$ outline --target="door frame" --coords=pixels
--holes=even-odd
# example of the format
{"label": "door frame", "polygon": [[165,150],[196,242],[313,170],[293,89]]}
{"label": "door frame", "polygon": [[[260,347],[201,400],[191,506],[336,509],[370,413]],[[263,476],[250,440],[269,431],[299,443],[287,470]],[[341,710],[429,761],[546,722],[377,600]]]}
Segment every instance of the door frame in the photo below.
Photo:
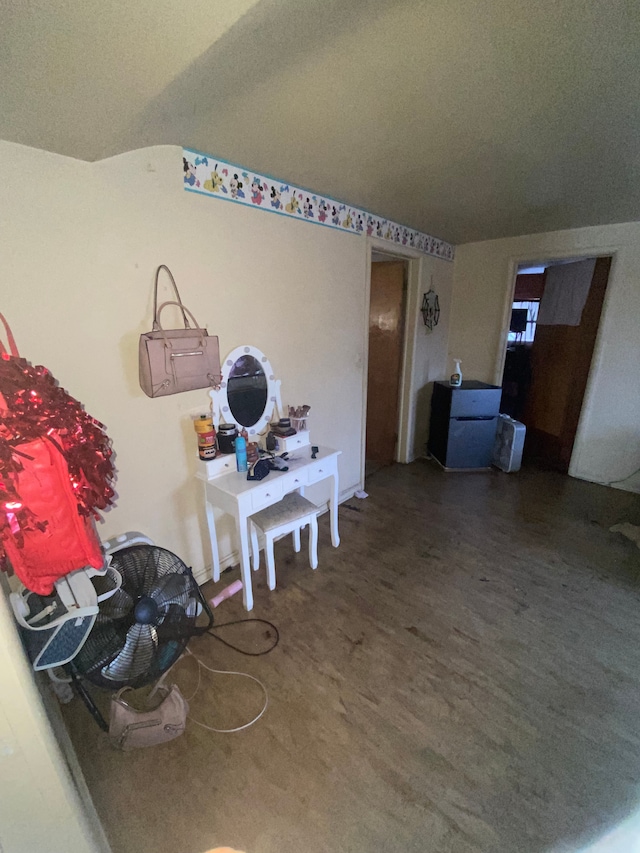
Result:
{"label": "door frame", "polygon": [[368,388],[369,319],[371,289],[371,269],[373,252],[381,252],[388,256],[390,260],[407,261],[407,286],[404,313],[404,323],[397,426],[398,441],[394,460],[405,464],[411,461],[411,451],[409,438],[415,417],[414,407],[411,406],[411,388],[414,370],[415,340],[419,310],[418,297],[420,286],[421,262],[422,254],[414,249],[389,243],[379,238],[368,237],[366,251],[365,299],[363,325],[363,368],[360,488],[363,488],[365,479],[366,423]]}
{"label": "door frame", "polygon": [[605,247],[600,246],[594,247],[585,246],[568,251],[546,252],[534,259],[527,255],[515,255],[510,257],[508,263],[508,283],[504,305],[501,331],[495,365],[493,384],[502,385],[512,307],[518,269],[521,265],[536,266],[555,261],[569,261],[590,258],[611,257],[611,262],[606,291],[603,303],[586,386],[575,436],[568,471],[569,476],[577,476],[578,458],[580,454],[585,414],[590,409],[593,395],[593,365],[600,361],[604,343],[603,327],[612,290],[610,286],[615,274],[618,262],[619,246]]}

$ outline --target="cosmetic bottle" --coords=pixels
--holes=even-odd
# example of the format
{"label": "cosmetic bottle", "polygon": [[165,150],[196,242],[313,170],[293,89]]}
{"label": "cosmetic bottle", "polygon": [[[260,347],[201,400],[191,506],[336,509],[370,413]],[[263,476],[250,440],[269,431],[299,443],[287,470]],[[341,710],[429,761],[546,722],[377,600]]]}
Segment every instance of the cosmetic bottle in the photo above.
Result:
{"label": "cosmetic bottle", "polygon": [[246,444],[244,437],[238,436],[235,440],[235,450],[237,469],[238,472],[247,472],[248,468]]}

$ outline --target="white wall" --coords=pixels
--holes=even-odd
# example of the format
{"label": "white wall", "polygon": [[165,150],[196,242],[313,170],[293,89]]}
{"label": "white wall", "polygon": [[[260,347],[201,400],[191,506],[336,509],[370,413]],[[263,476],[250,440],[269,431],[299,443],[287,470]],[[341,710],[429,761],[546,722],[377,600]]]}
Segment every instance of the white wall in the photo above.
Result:
{"label": "white wall", "polygon": [[[22,354],[32,362],[45,364],[67,390],[85,404],[86,410],[106,424],[116,452],[118,502],[99,529],[103,538],[128,529],[139,529],[184,558],[204,580],[210,563],[200,485],[194,478],[197,467],[195,436],[187,412],[209,406],[205,390],[151,401],[140,390],[137,378],[137,336],[150,327],[154,269],[163,262],[173,270],[185,301],[211,333],[219,334],[222,356],[242,342],[264,349],[281,380],[284,402],[311,403],[313,440],[341,448],[340,470],[342,491],[347,493],[359,484],[362,381],[365,357],[366,240],[183,192],[181,148],[165,147],[135,152],[93,165],[12,144],[0,143],[0,184],[4,188],[0,218],[0,309],[10,321]],[[23,659],[4,597],[0,595],[0,763],[2,797],[0,847],[8,853],[59,849],[87,853],[92,847],[74,789]],[[235,548],[229,520],[222,521],[221,554],[232,562]],[[39,818],[25,827],[28,810]]]}
{"label": "white wall", "polygon": [[[183,191],[181,148],[167,146],[145,149],[95,163],[82,162],[9,143],[0,143],[0,176],[6,201],[0,220],[1,305],[14,330],[21,352],[32,362],[45,364],[65,387],[106,425],[116,452],[118,502],[99,531],[104,538],[127,529],[139,529],[184,558],[202,579],[211,564],[200,487],[193,477],[197,469],[196,442],[188,413],[209,406],[204,390],[150,401],[140,390],[137,377],[137,337],[151,325],[153,275],[158,264],[166,263],[175,275],[184,301],[211,333],[219,335],[222,356],[240,344],[250,343],[265,351],[282,383],[283,402],[311,404],[313,441],[340,448],[340,491],[346,496],[361,484],[362,401],[365,372],[369,253],[366,239]],[[425,255],[415,264],[420,275],[413,292],[407,327],[414,378],[408,389],[409,448],[423,448],[426,428],[420,389],[440,369],[446,346],[446,320],[452,264]],[[442,282],[443,315],[439,328],[428,337],[419,314],[419,302],[433,275],[436,290]],[[231,519],[221,518],[220,553],[224,563],[236,560]],[[326,497],[320,486],[314,497],[319,502]]]}
{"label": "white wall", "polygon": [[[135,152],[95,164],[82,163],[6,143],[0,147],[0,176],[7,199],[0,235],[3,292],[2,309],[12,324],[21,352],[31,361],[47,365],[60,382],[106,425],[116,451],[118,501],[100,531],[104,537],[129,529],[139,529],[184,558],[199,573],[210,565],[200,487],[194,479],[197,465],[195,436],[187,412],[209,406],[205,390],[153,400],[146,397],[137,384],[137,349],[139,333],[150,328],[153,278],[156,265],[164,262],[172,269],[186,304],[220,341],[222,356],[239,344],[250,343],[265,351],[282,383],[283,401],[311,404],[313,441],[341,448],[341,489],[348,492],[359,485],[362,380],[364,359],[365,241],[357,237],[183,192],[180,148],[162,147]],[[231,557],[235,546],[224,523],[220,555]]]}
{"label": "white wall", "polygon": [[[137,151],[96,163],[87,163],[0,141],[0,184],[4,192],[0,213],[0,308],[12,325],[21,353],[31,362],[45,364],[65,388],[106,425],[116,452],[118,502],[98,531],[104,539],[129,529],[139,529],[183,558],[203,580],[211,564],[200,485],[196,480],[197,452],[189,412],[208,407],[208,395],[202,390],[151,401],[138,387],[137,337],[151,327],[152,289],[155,267],[165,262],[174,273],[186,304],[220,341],[222,356],[240,344],[249,343],[265,351],[282,383],[283,403],[311,404],[313,441],[340,448],[340,486],[344,497],[361,485],[361,446],[366,365],[369,248],[368,240],[183,191],[181,148],[168,146]],[[51,827],[59,807],[61,826],[75,826],[64,847],[73,853],[91,850],[81,815],[73,815],[78,799],[35,698],[35,687],[23,660],[16,664],[17,637],[4,598],[0,599],[0,738],[19,746],[11,762],[21,786],[2,788],[3,814],[11,815],[16,800],[41,768],[45,782],[57,776],[57,793],[42,808],[43,820],[32,827],[33,837]],[[424,425],[419,411],[420,389],[438,367],[446,349],[446,319],[452,264],[425,257],[417,261],[407,325],[409,360],[416,372],[406,391],[409,446],[422,448]],[[417,308],[433,273],[435,289],[442,282],[443,319],[436,336],[427,337]],[[223,562],[236,560],[232,521],[222,518],[219,540]],[[0,837],[6,853],[24,853],[47,846],[15,846],[15,827]],[[325,496],[321,488],[313,497],[320,502]]]}
{"label": "white wall", "polygon": [[630,476],[640,465],[640,222],[545,233],[463,245],[456,248],[449,355],[461,357],[464,377],[501,384],[505,344],[505,329],[510,309],[513,281],[517,263],[608,254],[614,255],[599,332],[570,468],[572,476],[601,483],[611,483],[631,491],[640,491],[640,475]]}
{"label": "white wall", "polygon": [[[434,381],[444,379],[449,375],[447,371],[447,349],[453,281],[454,265],[435,258],[423,256],[419,263],[419,281],[413,304],[413,309],[416,315],[414,326],[416,330],[413,359],[411,399],[415,401],[411,446],[413,459],[424,456],[428,434],[431,397]],[[429,331],[424,325],[420,310],[423,296],[432,287],[439,296],[440,314],[438,325]]]}
{"label": "white wall", "polygon": [[0,850],[4,853],[32,853],[37,850],[52,853],[96,853],[107,850],[99,827],[90,825],[62,754],[50,728],[44,708],[16,632],[6,598],[0,588]]}

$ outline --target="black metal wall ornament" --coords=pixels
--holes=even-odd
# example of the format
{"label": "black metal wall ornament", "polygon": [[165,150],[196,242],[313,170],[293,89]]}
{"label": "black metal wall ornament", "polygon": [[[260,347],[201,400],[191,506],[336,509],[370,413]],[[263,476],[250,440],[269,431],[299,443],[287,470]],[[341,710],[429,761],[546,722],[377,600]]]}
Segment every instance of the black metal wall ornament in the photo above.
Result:
{"label": "black metal wall ornament", "polygon": [[430,331],[438,324],[440,313],[439,299],[437,294],[432,288],[424,294],[421,308],[424,324]]}

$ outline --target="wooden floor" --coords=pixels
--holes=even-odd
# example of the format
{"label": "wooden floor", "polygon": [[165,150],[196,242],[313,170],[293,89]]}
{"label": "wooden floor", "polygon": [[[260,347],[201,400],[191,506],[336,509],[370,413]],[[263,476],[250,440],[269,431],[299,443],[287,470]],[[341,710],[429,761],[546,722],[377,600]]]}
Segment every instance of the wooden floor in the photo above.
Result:
{"label": "wooden floor", "polygon": [[[252,853],[405,853],[543,853],[576,851],[640,807],[640,549],[607,528],[620,521],[640,522],[640,497],[548,473],[445,474],[428,462],[379,470],[367,484],[368,500],[351,500],[340,509],[341,547],[331,548],[327,517],[320,519],[320,568],[312,573],[304,553],[294,556],[288,539],[276,547],[278,589],[269,594],[262,569],[255,583],[256,613],[279,625],[280,647],[265,657],[246,658],[205,637],[190,645],[211,666],[249,671],[267,684],[271,701],[266,715],[253,728],[235,735],[216,735],[190,724],[184,736],[167,745],[127,754],[114,752],[77,700],[64,712],[100,816],[116,853],[197,853],[224,844]],[[192,703],[192,715],[218,728],[240,724],[260,708],[259,688],[224,676],[209,676]],[[262,628],[226,628],[225,637],[256,649],[268,641]],[[218,623],[243,616],[238,596],[215,611]],[[194,664],[181,662],[177,679],[188,695],[195,685]]]}

